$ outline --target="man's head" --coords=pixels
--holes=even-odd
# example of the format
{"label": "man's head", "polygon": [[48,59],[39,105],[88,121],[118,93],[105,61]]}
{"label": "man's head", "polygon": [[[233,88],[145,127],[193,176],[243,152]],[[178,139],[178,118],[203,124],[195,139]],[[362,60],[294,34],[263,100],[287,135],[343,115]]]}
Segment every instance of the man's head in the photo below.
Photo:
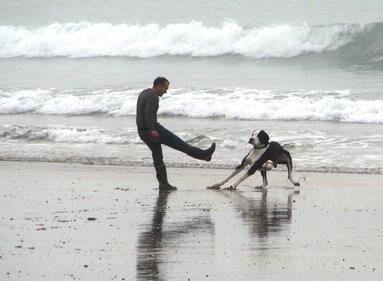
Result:
{"label": "man's head", "polygon": [[165,77],[157,77],[153,82],[153,86],[152,88],[156,93],[159,96],[161,96],[167,92],[168,88],[170,83],[169,82]]}

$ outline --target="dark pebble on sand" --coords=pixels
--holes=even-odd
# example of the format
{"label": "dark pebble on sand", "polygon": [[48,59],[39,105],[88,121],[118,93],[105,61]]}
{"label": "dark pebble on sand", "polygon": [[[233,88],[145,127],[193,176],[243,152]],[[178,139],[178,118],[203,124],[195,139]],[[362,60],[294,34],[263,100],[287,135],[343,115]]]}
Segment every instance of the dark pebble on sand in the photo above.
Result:
{"label": "dark pebble on sand", "polygon": [[128,191],[129,191],[129,188],[123,188],[117,187],[113,189],[116,189],[114,190]]}

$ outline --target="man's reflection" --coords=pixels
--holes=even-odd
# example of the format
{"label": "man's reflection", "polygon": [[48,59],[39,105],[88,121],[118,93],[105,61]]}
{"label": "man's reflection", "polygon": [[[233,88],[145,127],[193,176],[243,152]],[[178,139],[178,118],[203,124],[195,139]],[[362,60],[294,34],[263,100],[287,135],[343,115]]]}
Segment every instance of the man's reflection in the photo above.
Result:
{"label": "man's reflection", "polygon": [[194,242],[189,234],[199,232],[205,232],[214,233],[214,227],[209,214],[201,210],[197,210],[198,213],[193,215],[187,219],[182,215],[182,221],[167,223],[165,231],[163,224],[167,209],[168,194],[174,194],[164,191],[160,191],[153,212],[153,217],[150,229],[147,231],[140,233],[137,248],[137,259],[136,272],[138,280],[165,280],[164,274],[160,272],[159,267],[163,261],[161,259],[165,251],[168,252],[182,245]]}
{"label": "man's reflection", "polygon": [[137,268],[136,272],[138,280],[161,280],[158,266],[161,256],[162,230],[163,220],[166,213],[167,205],[167,200],[169,192],[164,191],[160,191],[153,212],[153,217],[150,230],[145,232],[142,232],[139,237],[137,249]]}

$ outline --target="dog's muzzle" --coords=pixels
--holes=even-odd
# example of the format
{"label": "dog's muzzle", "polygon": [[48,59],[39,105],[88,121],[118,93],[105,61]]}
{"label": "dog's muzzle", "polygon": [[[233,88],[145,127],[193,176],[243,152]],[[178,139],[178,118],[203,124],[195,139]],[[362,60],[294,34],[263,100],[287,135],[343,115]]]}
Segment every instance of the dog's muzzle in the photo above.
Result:
{"label": "dog's muzzle", "polygon": [[254,138],[250,138],[248,142],[249,144],[253,144],[254,142]]}

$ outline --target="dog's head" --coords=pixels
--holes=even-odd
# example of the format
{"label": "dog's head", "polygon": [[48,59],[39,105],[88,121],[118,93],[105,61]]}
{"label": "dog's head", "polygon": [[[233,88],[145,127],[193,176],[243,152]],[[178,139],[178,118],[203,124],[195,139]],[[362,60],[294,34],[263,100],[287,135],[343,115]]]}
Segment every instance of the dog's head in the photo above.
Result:
{"label": "dog's head", "polygon": [[255,148],[267,146],[269,142],[269,135],[263,130],[255,130],[252,135],[248,142],[254,146]]}

